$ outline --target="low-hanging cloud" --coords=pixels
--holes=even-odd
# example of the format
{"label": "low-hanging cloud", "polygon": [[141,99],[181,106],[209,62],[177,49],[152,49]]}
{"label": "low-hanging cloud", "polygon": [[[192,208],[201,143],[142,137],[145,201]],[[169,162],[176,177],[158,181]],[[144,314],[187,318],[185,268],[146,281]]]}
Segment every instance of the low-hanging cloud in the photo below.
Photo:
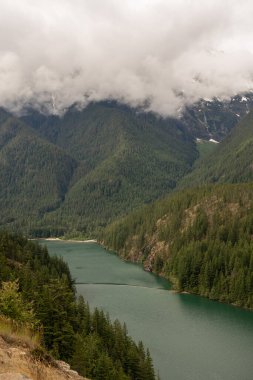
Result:
{"label": "low-hanging cloud", "polygon": [[253,2],[246,0],[150,0],[21,0],[0,0],[0,105],[16,112],[28,106],[46,109],[50,112],[61,112],[74,103],[82,107],[92,101],[114,99],[132,106],[141,106],[165,116],[178,114],[183,107],[196,101],[201,98],[228,98],[238,93],[249,91],[253,88]]}

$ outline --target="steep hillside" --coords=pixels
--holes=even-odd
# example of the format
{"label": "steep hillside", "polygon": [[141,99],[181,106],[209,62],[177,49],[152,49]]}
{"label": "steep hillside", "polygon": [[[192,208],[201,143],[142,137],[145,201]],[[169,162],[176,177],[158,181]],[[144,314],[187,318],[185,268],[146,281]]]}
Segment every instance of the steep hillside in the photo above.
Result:
{"label": "steep hillside", "polygon": [[246,113],[251,106],[252,94],[246,97],[237,97],[226,103],[216,100],[212,102],[203,101],[187,110],[181,120],[166,119],[112,102],[104,102],[91,104],[81,111],[73,107],[61,117],[53,115],[47,116],[31,110],[24,116],[18,119],[1,109],[0,113],[0,172],[2,180],[0,189],[1,225],[14,229],[20,229],[35,236],[43,236],[67,234],[73,236],[85,235],[90,236],[96,234],[109,223],[134,209],[159,198],[173,190],[183,177],[192,170],[192,165],[200,155],[207,155],[209,159],[196,162],[197,169],[180,186],[185,186],[217,181],[230,182],[251,180],[252,174],[250,158],[251,154],[251,113],[235,130],[228,139],[215,148],[213,154],[209,155],[208,150],[214,148],[207,143],[196,144],[196,135],[205,138],[216,137],[223,138],[234,125],[237,119]]}
{"label": "steep hillside", "polygon": [[[145,349],[141,341],[138,346],[128,334],[126,326],[121,324],[118,320],[111,322],[110,318],[101,310],[96,309],[91,311],[82,296],[76,298],[74,282],[67,265],[61,258],[49,256],[46,248],[41,246],[36,242],[29,241],[23,237],[0,232],[0,364],[0,376],[11,364],[2,349],[1,336],[10,342],[14,340],[27,341],[31,349],[31,354],[37,359],[51,365],[55,359],[69,362],[72,368],[82,375],[94,380],[134,380],[138,378],[148,380],[156,380],[149,351]],[[42,372],[36,379],[46,379],[47,371],[43,377],[43,368],[37,363],[36,368]],[[21,356],[14,350],[17,356],[11,357],[17,364],[24,365],[24,362],[18,362]],[[68,366],[64,365],[67,378],[74,378],[68,370]],[[23,358],[31,359],[31,355],[25,351]],[[62,367],[59,362],[57,367]],[[31,365],[30,370],[35,370]],[[56,380],[57,376],[51,379]]]}
{"label": "steep hillside", "polygon": [[[253,92],[235,96],[227,100],[220,100],[216,98],[209,100],[202,99],[196,103],[185,108],[178,119],[178,123],[195,139],[200,138],[205,140],[214,139],[220,142],[224,139],[238,122],[245,116],[246,116],[253,107]],[[135,116],[136,111],[139,115],[140,111],[119,104],[115,102],[101,102],[89,106],[84,112],[76,113],[74,108],[69,110],[63,119],[53,115],[49,116],[44,115],[32,110],[27,110],[27,114],[21,118],[32,127],[40,131],[48,139],[53,142],[57,142],[61,145],[68,147],[68,140],[71,139],[70,150],[74,144],[80,154],[79,144],[81,140],[70,131],[72,125],[85,125],[88,134],[91,126],[103,124],[104,117],[108,121],[108,115],[106,109],[110,108],[110,112],[112,119],[116,115],[118,111],[122,110]],[[85,113],[85,122],[83,117]]]}
{"label": "steep hillside", "polygon": [[253,184],[238,184],[236,185],[219,185],[184,191],[174,194],[141,209],[131,214],[124,219],[113,224],[104,231],[101,239],[107,247],[117,252],[125,259],[142,262],[147,269],[163,275],[172,281],[176,289],[196,293],[207,297],[241,306],[253,308]]}
{"label": "steep hillside", "polygon": [[0,332],[0,358],[1,362],[0,371],[0,380],[36,380],[40,379],[47,380],[89,380],[80,376],[79,376],[77,372],[70,369],[70,367],[66,362],[54,360],[49,361],[37,358],[33,353],[33,348],[27,343],[27,339],[15,338],[12,334],[12,336],[4,334],[4,339],[1,335],[1,330]]}
{"label": "steep hillside", "polygon": [[77,164],[75,160],[68,155],[63,150],[40,138],[29,128],[22,121],[10,116],[4,119],[0,126],[0,175],[1,179],[0,194],[1,224],[12,226],[17,229],[21,227],[27,227],[36,220],[40,218],[47,212],[58,207],[63,200]]}
{"label": "steep hillside", "polygon": [[221,143],[217,146],[213,152],[195,165],[195,169],[179,183],[179,188],[186,187],[193,187],[208,183],[236,183],[253,181],[253,111],[251,111],[232,131],[230,135]]}
{"label": "steep hillside", "polygon": [[45,138],[51,142],[61,147],[76,159],[85,163],[87,167],[92,169],[98,164],[109,157],[115,152],[121,152],[137,153],[143,149],[142,145],[148,150],[153,150],[156,155],[160,154],[161,158],[165,153],[172,162],[182,162],[195,160],[194,151],[194,145],[190,134],[185,132],[182,123],[175,119],[164,119],[149,113],[142,113],[137,110],[112,102],[99,103],[91,104],[81,111],[72,108],[61,118],[53,116],[45,117],[39,114],[34,113],[29,116],[23,117],[25,121]]}
{"label": "steep hillside", "polygon": [[[156,199],[174,188],[178,180],[189,171],[198,154],[194,140],[184,129],[180,122],[173,119],[163,119],[151,114],[140,113],[125,106],[107,102],[105,103],[91,104],[81,112],[72,107],[63,117],[45,116],[33,112],[21,119],[34,131],[32,135],[49,146],[53,146],[58,151],[64,151],[66,155],[72,159],[75,164],[75,171],[71,171],[71,184],[65,189],[61,198],[57,205],[50,206],[36,218],[36,222],[30,223],[30,229],[35,236],[55,234],[58,230],[61,234],[65,232],[73,235],[93,233],[116,218],[125,214],[136,207]],[[43,184],[46,185],[51,179],[50,171]],[[35,203],[33,194],[30,195],[32,208]],[[27,173],[23,172],[22,176],[26,180]],[[39,167],[34,178],[39,176]],[[59,159],[60,164],[65,160]],[[33,157],[32,161],[37,162]]]}
{"label": "steep hillside", "polygon": [[208,100],[202,100],[191,106],[186,107],[180,119],[187,131],[196,138],[199,138],[207,140],[212,139],[216,140],[220,142],[226,137],[233,128],[242,118],[246,116],[253,107],[253,92],[247,94],[235,96],[225,102],[218,99]]}

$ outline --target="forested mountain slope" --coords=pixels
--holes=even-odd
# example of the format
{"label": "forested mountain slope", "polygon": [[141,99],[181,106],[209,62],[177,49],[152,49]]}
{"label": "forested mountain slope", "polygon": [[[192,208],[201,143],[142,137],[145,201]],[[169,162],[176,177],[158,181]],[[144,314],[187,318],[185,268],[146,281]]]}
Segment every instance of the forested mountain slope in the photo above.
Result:
{"label": "forested mountain slope", "polygon": [[12,139],[4,141],[1,153],[2,173],[2,202],[5,203],[2,220],[4,226],[8,220],[15,229],[19,226],[39,235],[46,235],[66,232],[87,234],[102,227],[115,218],[128,212],[134,208],[159,197],[174,188],[178,180],[189,170],[198,153],[193,139],[177,120],[169,119],[162,119],[151,114],[143,114],[122,105],[102,104],[92,104],[82,111],[71,109],[61,118],[54,116],[48,117],[34,113],[19,120],[11,117],[1,124],[2,135],[12,134]]}
{"label": "forested mountain slope", "polygon": [[13,224],[18,229],[21,227],[28,226],[33,220],[38,219],[47,211],[57,208],[62,201],[67,190],[77,164],[78,163],[61,149],[41,138],[36,135],[33,130],[28,127],[21,121],[9,115],[1,119],[0,130],[0,176],[1,180],[0,189],[0,193],[1,225]]}
{"label": "forested mountain slope", "polygon": [[101,238],[104,244],[125,259],[143,263],[147,270],[151,270],[164,276],[172,281],[176,289],[196,293],[207,297],[241,306],[253,308],[253,184],[226,184],[208,186],[198,189],[186,190],[176,193],[143,208],[106,228]]}
{"label": "forested mountain slope", "polygon": [[[141,342],[137,345],[128,334],[126,326],[121,324],[118,320],[111,322],[108,315],[97,309],[90,311],[88,305],[82,297],[76,297],[74,284],[67,265],[62,259],[49,256],[47,249],[35,242],[29,241],[20,236],[0,232],[0,334],[11,341],[12,333],[16,337],[20,336],[28,342],[32,342],[34,361],[39,360],[48,365],[54,363],[50,355],[57,359],[66,360],[81,374],[95,380],[134,380],[138,379],[155,380],[153,365],[150,355]],[[67,373],[65,378],[70,378]]]}
{"label": "forested mountain slope", "polygon": [[[177,119],[179,124],[195,139],[200,138],[205,140],[214,139],[218,141],[222,141],[239,121],[253,108],[253,92],[235,96],[227,100],[214,99],[210,100],[201,99],[196,103],[185,108]],[[88,132],[89,126],[103,124],[103,119],[108,120],[108,109],[109,107],[112,118],[118,111],[123,110],[127,113],[131,113],[134,118],[136,114],[144,113],[139,110],[133,109],[112,101],[104,102],[94,103],[86,108],[83,112],[77,113],[73,106],[62,119],[57,116],[51,115],[47,116],[33,110],[27,110],[27,113],[22,118],[25,122],[34,128],[41,131],[42,135],[51,141],[59,144],[68,147],[69,139],[73,141],[70,145],[75,144],[79,153],[80,153],[79,145],[81,141],[69,130],[74,125],[86,124]]]}
{"label": "forested mountain slope", "polygon": [[183,179],[179,185],[179,188],[184,187],[192,187],[202,185],[208,183],[236,183],[253,181],[253,111],[251,111],[232,131],[228,137],[224,141],[220,143],[214,151],[204,159],[198,163],[193,171]]}
{"label": "forested mountain slope", "polygon": [[[237,97],[226,103],[217,100],[212,102],[204,101],[186,110],[184,116],[179,120],[161,117],[112,102],[93,103],[79,111],[73,106],[62,116],[44,115],[32,110],[22,117],[16,118],[1,109],[0,116],[0,163],[1,185],[0,189],[1,225],[15,230],[20,229],[35,236],[43,236],[68,234],[73,236],[84,235],[94,235],[109,223],[134,209],[159,198],[174,189],[181,179],[192,170],[192,166],[198,157],[198,152],[195,140],[196,136],[207,138],[217,136],[222,139],[234,125],[237,119],[246,113],[251,105],[252,94],[246,97]],[[251,145],[250,138],[252,129],[248,126],[251,114],[236,129],[226,141],[216,148],[214,154],[200,165],[199,169],[183,183],[196,185],[208,181],[219,181],[230,182],[250,180],[252,171],[250,164]],[[236,158],[236,163],[231,166]]]}
{"label": "forested mountain slope", "polygon": [[78,114],[70,112],[65,115],[61,128],[58,134],[57,143],[81,161],[79,173],[80,177],[67,194],[64,202],[56,212],[48,215],[46,224],[53,224],[61,222],[71,228],[76,227],[79,231],[92,230],[97,227],[102,227],[117,217],[144,203],[154,200],[173,189],[178,181],[190,168],[197,156],[197,152],[194,141],[182,128],[181,124],[173,120],[164,120],[149,114],[138,114],[126,107],[101,105],[91,105]]}

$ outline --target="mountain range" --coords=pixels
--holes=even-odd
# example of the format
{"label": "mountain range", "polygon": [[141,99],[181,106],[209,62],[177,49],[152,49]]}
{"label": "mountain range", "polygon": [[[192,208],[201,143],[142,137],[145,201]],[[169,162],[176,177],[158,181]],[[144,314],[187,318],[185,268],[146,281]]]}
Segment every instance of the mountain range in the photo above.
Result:
{"label": "mountain range", "polygon": [[[80,236],[95,236],[107,225],[130,212],[167,194],[178,187],[197,186],[204,182],[235,182],[251,180],[252,135],[251,126],[252,115],[249,111],[253,104],[253,94],[237,96],[226,102],[216,99],[212,101],[201,101],[185,111],[179,118],[162,118],[157,115],[112,102],[92,103],[82,110],[71,107],[63,116],[47,115],[34,110],[28,110],[18,117],[1,108],[0,115],[0,172],[1,180],[0,193],[1,227],[21,231],[33,236],[56,236],[61,235]],[[218,144],[208,140],[224,141]],[[241,124],[234,128],[242,118]],[[230,170],[229,165],[235,169]]]}
{"label": "mountain range", "polygon": [[224,141],[219,144],[214,151],[202,159],[197,161],[191,172],[182,179],[178,185],[178,188],[195,187],[201,186],[207,183],[234,183],[253,182],[253,114],[252,111],[248,114],[233,128]]}

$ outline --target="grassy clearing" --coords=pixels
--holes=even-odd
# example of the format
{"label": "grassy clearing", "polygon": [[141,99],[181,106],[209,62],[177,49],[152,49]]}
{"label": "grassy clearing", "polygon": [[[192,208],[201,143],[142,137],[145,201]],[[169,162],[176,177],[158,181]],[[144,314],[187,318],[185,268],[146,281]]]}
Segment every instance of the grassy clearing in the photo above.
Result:
{"label": "grassy clearing", "polygon": [[9,319],[2,315],[0,315],[0,336],[2,336],[4,340],[10,343],[15,342],[21,343],[27,345],[30,349],[34,349],[39,346],[40,346],[41,342],[41,331],[35,331],[27,325],[22,325],[18,324],[10,319]]}

